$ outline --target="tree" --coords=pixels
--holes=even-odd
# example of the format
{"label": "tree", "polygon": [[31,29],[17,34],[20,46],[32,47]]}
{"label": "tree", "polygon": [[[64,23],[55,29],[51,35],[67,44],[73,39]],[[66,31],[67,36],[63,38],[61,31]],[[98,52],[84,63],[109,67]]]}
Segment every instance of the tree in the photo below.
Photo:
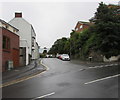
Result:
{"label": "tree", "polygon": [[79,35],[80,34],[74,31],[73,31],[69,34],[71,34],[70,39],[70,45],[71,55],[76,55],[74,54],[78,53],[79,45],[79,40],[78,42]]}
{"label": "tree", "polygon": [[64,49],[65,54],[70,54],[70,39],[69,39],[65,42]]}
{"label": "tree", "polygon": [[108,58],[112,56],[115,56],[120,54],[120,45],[119,47],[120,41],[120,15],[117,14],[117,9],[119,8],[115,7],[114,8],[110,7],[110,8],[106,5],[102,3],[100,3],[96,13],[95,15],[96,19],[95,24],[97,36],[96,39],[97,37],[97,47],[101,52],[104,55]]}
{"label": "tree", "polygon": [[72,31],[70,34],[70,39],[64,38],[58,39],[54,44],[50,50],[51,53],[70,53],[74,56],[75,55],[82,54],[84,56],[89,56],[89,55],[91,51],[98,52],[108,58],[112,57],[110,56],[115,56],[120,55],[120,45],[119,47],[120,41],[120,6],[115,6],[117,5],[112,6],[108,6],[102,2],[99,5],[98,9],[97,7],[97,13],[96,11],[94,20],[95,24],[91,26],[87,29],[80,33],[78,33],[73,30]]}
{"label": "tree", "polygon": [[58,39],[56,40],[53,45],[50,49],[49,53],[55,54],[55,56],[58,52],[59,54],[68,53],[69,49],[68,51],[69,47],[68,44],[69,46],[69,42],[68,41],[70,40],[64,37],[60,39]]}
{"label": "tree", "polygon": [[[80,51],[84,51],[85,48],[84,48],[87,40],[89,39],[91,34],[90,33],[90,29],[85,29],[84,31],[80,32],[74,32],[76,31],[71,32],[70,42],[71,46],[71,53],[74,57],[74,55],[80,55],[78,54],[83,53],[83,52]],[[87,53],[85,52],[84,52],[85,55]],[[86,51],[88,51],[87,49]]]}

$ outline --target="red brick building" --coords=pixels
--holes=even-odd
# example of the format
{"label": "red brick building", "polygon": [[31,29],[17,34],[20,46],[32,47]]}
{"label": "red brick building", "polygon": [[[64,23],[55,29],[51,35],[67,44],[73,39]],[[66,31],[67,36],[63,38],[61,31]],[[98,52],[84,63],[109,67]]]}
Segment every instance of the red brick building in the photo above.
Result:
{"label": "red brick building", "polygon": [[81,32],[85,29],[89,28],[91,24],[92,26],[92,23],[88,22],[78,21],[78,22],[75,27],[75,32]]}
{"label": "red brick building", "polygon": [[16,34],[14,33],[18,33],[19,30],[9,24],[2,20],[0,20],[0,38],[1,36],[0,42],[0,46],[1,44],[0,49],[1,54],[0,58],[1,56],[0,60],[2,57],[2,68],[1,67],[0,70],[1,68],[3,72],[4,71],[9,69],[9,66],[10,62],[12,67],[12,64],[14,68],[19,66],[19,36]]}

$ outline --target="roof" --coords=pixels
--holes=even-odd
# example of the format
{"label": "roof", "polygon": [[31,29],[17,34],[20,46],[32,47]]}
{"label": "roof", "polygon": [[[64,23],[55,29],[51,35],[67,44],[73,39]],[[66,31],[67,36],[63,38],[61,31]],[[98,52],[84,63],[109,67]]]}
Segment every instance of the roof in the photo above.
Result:
{"label": "roof", "polygon": [[21,17],[15,17],[9,21],[9,23],[15,19],[21,19],[25,22],[30,25],[33,30],[35,34],[36,35],[35,31],[32,24],[31,24],[25,19]]}
{"label": "roof", "polygon": [[10,24],[1,19],[0,18],[0,22],[1,22],[10,26],[18,31],[20,30]]}
{"label": "roof", "polygon": [[76,26],[79,24],[89,25],[89,26],[93,24],[94,23],[89,22],[79,21],[78,22]]}
{"label": "roof", "polygon": [[78,21],[78,23],[88,24],[90,22]]}

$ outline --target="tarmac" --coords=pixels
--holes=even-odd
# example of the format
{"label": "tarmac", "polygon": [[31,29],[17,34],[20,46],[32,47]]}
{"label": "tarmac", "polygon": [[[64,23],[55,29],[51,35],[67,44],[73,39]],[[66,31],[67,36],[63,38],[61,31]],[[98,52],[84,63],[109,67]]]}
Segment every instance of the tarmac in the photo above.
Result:
{"label": "tarmac", "polygon": [[[4,72],[2,72],[2,86],[0,87],[8,86],[10,84],[17,83],[15,82],[13,82],[17,80],[18,83],[22,78],[22,80],[27,79],[30,77],[34,76],[43,72],[47,70],[47,68],[41,63],[42,59],[40,57],[39,59],[32,61],[29,65],[21,67],[13,68],[15,69],[8,70]],[[116,64],[117,63],[119,66],[120,64],[120,62],[110,62],[106,63],[90,62],[88,60],[88,62],[76,60],[72,60],[72,63],[74,63],[82,65],[91,67],[97,65],[104,65],[108,64],[108,65],[112,64]]]}

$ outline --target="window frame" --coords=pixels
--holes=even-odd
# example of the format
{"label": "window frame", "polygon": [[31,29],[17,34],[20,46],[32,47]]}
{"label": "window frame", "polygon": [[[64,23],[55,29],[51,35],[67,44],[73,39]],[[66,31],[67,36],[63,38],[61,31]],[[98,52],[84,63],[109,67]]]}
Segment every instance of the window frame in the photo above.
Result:
{"label": "window frame", "polygon": [[10,38],[7,36],[3,35],[3,38],[2,43],[3,41],[2,45],[3,51],[10,51]]}

